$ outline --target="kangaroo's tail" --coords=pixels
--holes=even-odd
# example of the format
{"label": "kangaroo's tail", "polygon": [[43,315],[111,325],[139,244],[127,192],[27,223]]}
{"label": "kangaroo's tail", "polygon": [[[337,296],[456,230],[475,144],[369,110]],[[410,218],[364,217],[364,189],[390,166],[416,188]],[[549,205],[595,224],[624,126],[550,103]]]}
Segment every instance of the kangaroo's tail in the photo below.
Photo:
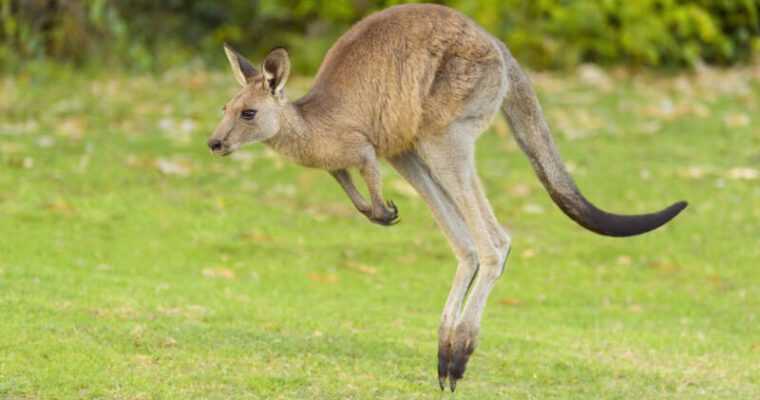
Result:
{"label": "kangaroo's tail", "polygon": [[658,212],[639,215],[623,215],[608,213],[596,207],[583,196],[566,170],[551,136],[540,105],[528,78],[508,52],[504,48],[509,82],[509,91],[502,105],[502,110],[520,147],[527,155],[538,177],[557,206],[568,216],[582,226],[596,233],[608,236],[622,237],[637,235],[656,229],[669,221],[682,211],[687,205],[685,201],[678,202]]}

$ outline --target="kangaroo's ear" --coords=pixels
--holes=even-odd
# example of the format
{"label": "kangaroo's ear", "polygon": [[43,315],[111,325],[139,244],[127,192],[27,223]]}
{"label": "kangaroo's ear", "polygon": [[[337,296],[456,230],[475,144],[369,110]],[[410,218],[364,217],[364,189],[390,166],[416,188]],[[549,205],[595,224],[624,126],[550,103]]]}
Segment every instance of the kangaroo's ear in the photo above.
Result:
{"label": "kangaroo's ear", "polygon": [[225,42],[224,46],[224,50],[233,72],[234,77],[241,86],[245,86],[252,81],[255,76],[259,74],[259,73],[247,59],[238,53],[228,45]]}
{"label": "kangaroo's ear", "polygon": [[288,79],[290,71],[290,62],[288,52],[283,48],[276,48],[269,53],[265,59],[262,68],[265,79],[266,88],[274,95],[280,95]]}

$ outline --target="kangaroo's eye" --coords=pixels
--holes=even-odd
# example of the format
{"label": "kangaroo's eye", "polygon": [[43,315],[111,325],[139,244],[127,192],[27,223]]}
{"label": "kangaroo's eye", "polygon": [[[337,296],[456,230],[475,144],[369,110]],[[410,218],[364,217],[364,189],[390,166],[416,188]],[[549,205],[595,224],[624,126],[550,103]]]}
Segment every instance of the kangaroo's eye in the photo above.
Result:
{"label": "kangaroo's eye", "polygon": [[256,115],[257,111],[252,109],[246,109],[241,112],[240,117],[245,120],[250,120],[254,119],[255,115]]}

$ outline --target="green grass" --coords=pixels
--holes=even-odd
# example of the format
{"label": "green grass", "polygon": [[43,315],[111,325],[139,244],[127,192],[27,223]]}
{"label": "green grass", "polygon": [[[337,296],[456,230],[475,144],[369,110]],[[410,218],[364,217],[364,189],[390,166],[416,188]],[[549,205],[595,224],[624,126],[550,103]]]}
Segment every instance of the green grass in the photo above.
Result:
{"label": "green grass", "polygon": [[[187,69],[156,77],[96,74],[82,77],[66,71],[3,77],[0,86],[0,398],[17,399],[248,399],[380,399],[449,398],[439,392],[435,370],[437,322],[456,264],[425,206],[390,168],[385,168],[386,196],[398,204],[403,222],[389,229],[373,225],[357,214],[328,173],[293,166],[258,145],[247,148],[234,158],[213,158],[204,144],[235,84],[227,74]],[[604,238],[581,230],[552,205],[501,121],[479,141],[479,167],[498,217],[512,231],[514,248],[506,272],[492,294],[484,316],[481,341],[455,397],[471,399],[567,399],[760,398],[760,176],[760,98],[756,68],[676,78],[616,74],[610,83],[588,76],[535,76],[559,145],[585,195],[610,211],[645,212],[684,198],[692,204],[675,222],[653,233],[629,239]],[[292,92],[301,94],[307,82],[297,81]]]}

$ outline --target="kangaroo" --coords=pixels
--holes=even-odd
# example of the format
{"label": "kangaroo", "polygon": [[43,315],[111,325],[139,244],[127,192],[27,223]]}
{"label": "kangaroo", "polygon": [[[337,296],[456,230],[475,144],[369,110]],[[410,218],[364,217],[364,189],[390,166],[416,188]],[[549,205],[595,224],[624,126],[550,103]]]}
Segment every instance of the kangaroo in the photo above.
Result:
{"label": "kangaroo", "polygon": [[[290,102],[284,91],[291,70],[288,52],[280,47],[269,52],[259,69],[225,43],[224,49],[234,76],[242,88],[224,107],[224,117],[207,143],[214,155],[228,155],[247,143],[261,142],[300,165],[328,170],[345,192],[357,210],[375,224],[392,225],[398,221],[398,207],[383,198],[379,159],[386,159],[418,192],[430,209],[459,262],[442,314],[438,334],[438,379],[442,391],[447,381],[452,392],[463,375],[467,362],[476,347],[481,319],[489,293],[503,272],[512,240],[496,219],[475,168],[474,149],[476,140],[500,109],[516,139],[554,203],[569,217],[590,231],[603,235],[621,237],[645,233],[664,225],[686,207],[686,202],[678,202],[657,213],[638,215],[618,215],[599,210],[582,195],[563,164],[529,79],[504,44],[463,14],[441,5],[398,5],[369,16],[354,25],[330,48],[307,95]],[[370,200],[366,200],[354,184],[349,169],[356,169],[367,185]]]}

